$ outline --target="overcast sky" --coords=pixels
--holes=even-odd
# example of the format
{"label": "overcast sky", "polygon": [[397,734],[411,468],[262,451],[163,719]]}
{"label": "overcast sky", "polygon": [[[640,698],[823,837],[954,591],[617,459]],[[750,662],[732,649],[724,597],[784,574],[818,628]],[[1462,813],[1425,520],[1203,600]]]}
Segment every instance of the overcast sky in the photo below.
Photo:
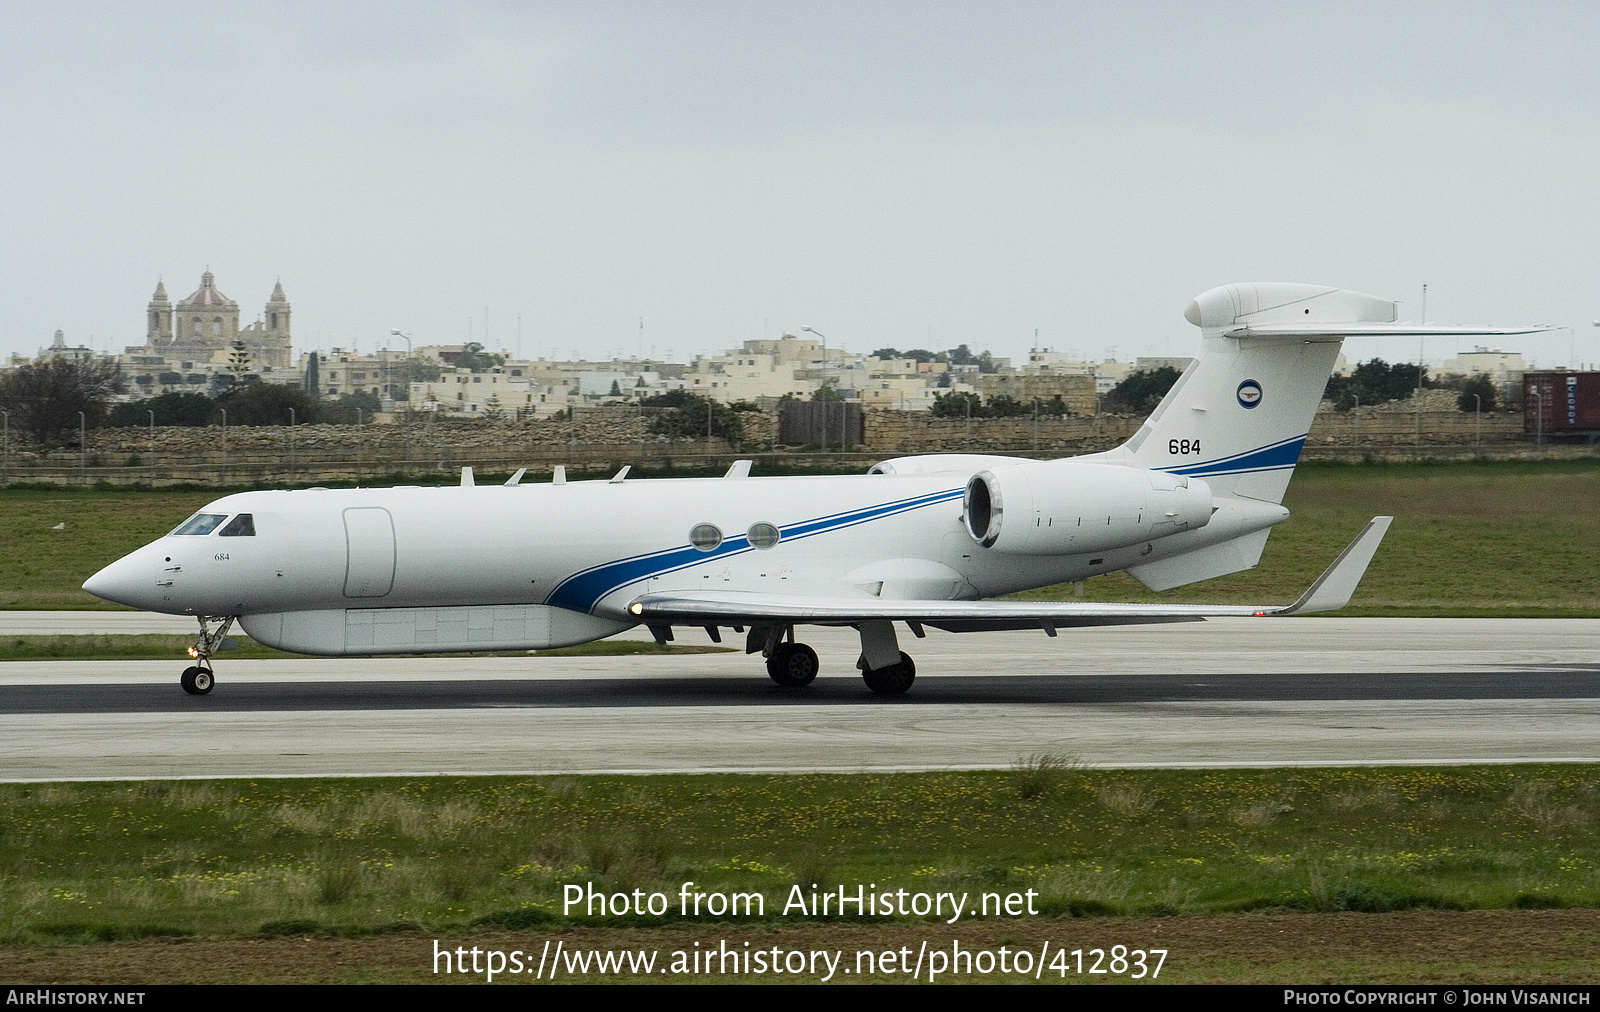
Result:
{"label": "overcast sky", "polygon": [[[1415,318],[1425,282],[1431,322],[1553,323],[1576,332],[1504,341],[1548,366],[1600,358],[1600,4],[1322,4],[542,3],[7,3],[0,14],[0,351],[34,352],[56,330],[101,348],[143,343],[145,307],[159,275],[175,302],[193,290],[206,266],[251,321],[280,277],[294,308],[295,347],[379,347],[396,326],[422,344],[484,339],[524,354],[692,356],[811,325],[851,350],[969,345],[1020,358],[1033,343],[1088,355],[1189,354],[1199,342],[1180,312],[1194,294],[1231,281],[1281,280],[1342,286],[1406,301],[1402,318]],[[1352,358],[1415,359],[1415,342],[1363,340],[1346,348]],[[1434,339],[1426,351],[1435,360],[1473,342]]]}

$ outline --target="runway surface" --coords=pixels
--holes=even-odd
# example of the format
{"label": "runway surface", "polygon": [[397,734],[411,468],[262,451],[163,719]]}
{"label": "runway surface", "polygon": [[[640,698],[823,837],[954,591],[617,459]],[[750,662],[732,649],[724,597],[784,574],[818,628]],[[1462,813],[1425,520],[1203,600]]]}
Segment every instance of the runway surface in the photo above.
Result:
{"label": "runway surface", "polygon": [[[176,684],[182,661],[0,662],[0,780],[180,777],[602,772],[865,770],[1005,767],[1035,752],[1054,752],[1104,766],[1422,763],[1600,760],[1600,620],[1224,619],[1182,625],[993,634],[901,636],[920,673],[909,695],[892,701],[874,697],[852,671],[859,644],[850,630],[804,628],[800,636],[821,654],[825,675],[804,690],[783,690],[767,680],[759,658],[737,652],[672,656],[341,659],[218,662],[218,686],[209,697],[187,697]],[[35,629],[60,633],[186,631],[184,620],[130,613],[0,613],[0,636]],[[679,629],[679,642],[707,642],[702,632]]]}

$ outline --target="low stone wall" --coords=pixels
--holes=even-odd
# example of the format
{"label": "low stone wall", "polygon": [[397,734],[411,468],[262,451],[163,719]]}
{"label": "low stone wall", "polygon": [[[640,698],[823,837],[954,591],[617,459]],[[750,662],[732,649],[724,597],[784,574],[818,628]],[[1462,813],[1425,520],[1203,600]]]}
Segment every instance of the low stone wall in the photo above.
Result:
{"label": "low stone wall", "polygon": [[[415,413],[392,425],[235,426],[130,428],[89,430],[86,449],[73,445],[46,450],[12,447],[12,465],[73,466],[85,455],[105,466],[147,466],[152,460],[177,466],[278,464],[291,458],[308,466],[320,461],[413,463],[442,462],[446,464],[527,457],[537,461],[583,455],[602,447],[608,458],[629,447],[639,455],[657,458],[680,454],[723,454],[731,449],[724,440],[681,440],[647,432],[656,412],[628,409],[579,407],[571,417],[521,421],[453,420]],[[771,412],[741,412],[746,444],[765,447],[775,438],[776,424]]]}
{"label": "low stone wall", "polygon": [[[521,467],[547,472],[556,464],[591,473],[631,464],[637,467],[720,468],[740,456],[807,466],[862,467],[886,457],[939,452],[989,452],[1053,458],[1111,449],[1136,433],[1144,418],[1117,415],[967,419],[935,418],[928,413],[875,409],[865,412],[864,445],[826,456],[773,447],[778,427],[776,410],[740,413],[746,439],[740,448],[719,440],[674,440],[646,432],[653,413],[631,408],[578,408],[571,417],[531,421],[452,420],[413,414],[392,425],[325,425],[210,428],[159,427],[152,431],[142,428],[91,430],[85,452],[73,445],[49,450],[12,446],[0,480],[225,485],[358,481],[396,473],[447,476],[467,464],[482,472],[509,472]],[[1592,447],[1534,447],[1523,433],[1521,413],[1470,414],[1457,411],[1449,391],[1426,391],[1420,406],[1408,400],[1339,413],[1325,403],[1313,422],[1304,453],[1307,458],[1381,459],[1593,456]]]}
{"label": "low stone wall", "polygon": [[1095,377],[1086,375],[1065,375],[1046,373],[1022,374],[1004,373],[1000,374],[982,374],[974,378],[986,402],[1000,395],[1009,396],[1024,404],[1031,404],[1036,398],[1048,402],[1059,398],[1069,414],[1088,416],[1095,414],[1098,406]]}
{"label": "low stone wall", "polygon": [[865,443],[884,456],[945,452],[990,452],[1055,457],[1106,450],[1120,444],[1137,431],[1144,418],[1137,416],[1106,415],[1088,416],[1042,416],[1036,420],[1029,416],[989,419],[938,418],[926,412],[871,410],[865,414]]}

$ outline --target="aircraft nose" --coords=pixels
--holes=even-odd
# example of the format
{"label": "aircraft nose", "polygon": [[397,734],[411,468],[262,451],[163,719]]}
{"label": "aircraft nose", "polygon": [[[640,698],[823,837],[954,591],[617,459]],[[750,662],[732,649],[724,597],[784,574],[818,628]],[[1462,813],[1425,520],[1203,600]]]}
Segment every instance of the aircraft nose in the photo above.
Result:
{"label": "aircraft nose", "polygon": [[104,600],[133,607],[146,608],[149,602],[145,600],[153,589],[153,578],[139,562],[138,553],[134,553],[108,565],[84,582],[83,589],[89,593]]}

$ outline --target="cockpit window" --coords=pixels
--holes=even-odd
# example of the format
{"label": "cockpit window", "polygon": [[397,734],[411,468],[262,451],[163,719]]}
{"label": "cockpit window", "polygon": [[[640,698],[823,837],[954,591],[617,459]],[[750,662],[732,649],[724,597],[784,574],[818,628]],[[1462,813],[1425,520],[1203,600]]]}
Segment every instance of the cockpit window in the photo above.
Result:
{"label": "cockpit window", "polygon": [[220,537],[234,537],[255,536],[255,531],[252,514],[246,513],[238,515],[218,532]]}
{"label": "cockpit window", "polygon": [[199,513],[192,517],[172,532],[173,535],[201,536],[208,535],[227,519],[227,514],[219,514]]}

